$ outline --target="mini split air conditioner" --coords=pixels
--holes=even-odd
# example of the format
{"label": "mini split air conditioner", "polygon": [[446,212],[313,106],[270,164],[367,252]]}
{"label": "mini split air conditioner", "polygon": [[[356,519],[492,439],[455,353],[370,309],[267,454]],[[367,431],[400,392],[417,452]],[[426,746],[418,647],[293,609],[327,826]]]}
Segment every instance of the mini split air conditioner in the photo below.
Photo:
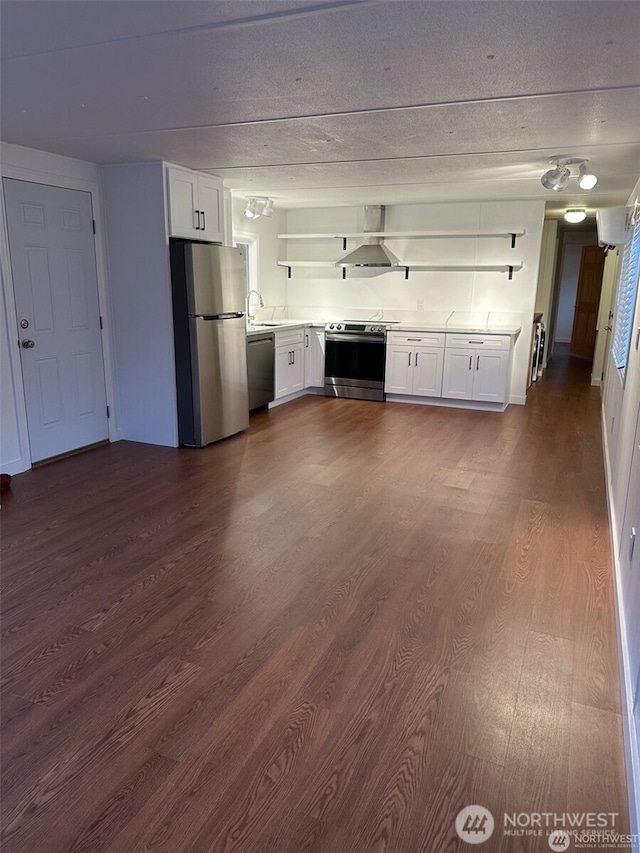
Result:
{"label": "mini split air conditioner", "polygon": [[628,243],[631,237],[631,216],[633,209],[632,207],[620,207],[612,208],[600,209],[596,211],[596,219],[598,242],[601,247],[606,247],[624,245]]}

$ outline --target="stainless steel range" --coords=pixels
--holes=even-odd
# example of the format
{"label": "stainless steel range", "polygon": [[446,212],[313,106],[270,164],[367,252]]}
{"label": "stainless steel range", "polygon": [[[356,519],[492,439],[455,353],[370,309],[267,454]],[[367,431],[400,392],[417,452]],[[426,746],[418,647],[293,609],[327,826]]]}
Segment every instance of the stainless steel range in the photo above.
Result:
{"label": "stainless steel range", "polygon": [[376,401],[384,401],[385,356],[386,346],[386,325],[382,323],[361,321],[336,322],[325,325],[326,350],[325,355],[325,396],[333,396]]}

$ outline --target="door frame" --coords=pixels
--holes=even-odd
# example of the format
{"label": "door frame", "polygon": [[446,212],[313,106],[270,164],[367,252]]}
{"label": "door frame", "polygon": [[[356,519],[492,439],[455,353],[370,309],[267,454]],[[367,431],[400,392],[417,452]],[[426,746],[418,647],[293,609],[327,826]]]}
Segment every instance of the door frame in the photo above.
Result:
{"label": "door frame", "polygon": [[[112,331],[112,321],[109,303],[103,204],[100,186],[100,167],[94,164],[1,143],[2,161],[0,169],[0,177],[88,192],[91,197],[93,216],[96,224],[95,247],[99,310],[103,321],[102,340],[106,396],[111,416],[108,420],[109,441],[119,440]],[[21,457],[11,463],[5,463],[3,467],[6,473],[17,474],[32,467],[22,367],[18,348],[16,331],[18,327],[13,276],[10,262],[9,245],[4,192],[0,189],[0,272],[9,356],[9,367],[12,378],[16,420]]]}

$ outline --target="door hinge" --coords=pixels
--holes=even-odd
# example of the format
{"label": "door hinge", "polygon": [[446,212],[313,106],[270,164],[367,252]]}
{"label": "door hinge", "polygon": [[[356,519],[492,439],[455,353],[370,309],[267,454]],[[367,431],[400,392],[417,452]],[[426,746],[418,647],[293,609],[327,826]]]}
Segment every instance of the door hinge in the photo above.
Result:
{"label": "door hinge", "polygon": [[110,408],[108,404],[106,407],[107,419],[111,418],[110,417]]}
{"label": "door hinge", "polygon": [[102,316],[99,316],[99,320],[100,330],[103,330],[103,321]]}
{"label": "door hinge", "polygon": [[92,220],[92,224],[94,236],[96,233],[96,224],[95,220]]}

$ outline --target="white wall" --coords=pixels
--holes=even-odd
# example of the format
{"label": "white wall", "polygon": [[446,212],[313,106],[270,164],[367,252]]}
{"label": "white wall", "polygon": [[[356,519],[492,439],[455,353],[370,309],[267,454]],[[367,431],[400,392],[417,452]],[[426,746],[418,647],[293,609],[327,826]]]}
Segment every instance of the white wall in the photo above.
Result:
{"label": "white wall", "polygon": [[[104,325],[103,346],[107,400],[113,415],[109,422],[109,433],[112,440],[117,439],[117,431],[113,365],[111,341],[111,319],[106,268],[102,204],[99,167],[93,164],[5,143],[0,143],[1,165],[2,176],[28,181],[90,192],[92,197],[93,215],[96,222],[96,257],[100,310]],[[20,360],[16,345],[18,334],[12,275],[9,258],[4,201],[4,196],[0,208],[0,261],[2,290],[0,326],[0,357],[2,361],[0,397],[0,468],[3,472],[15,474],[28,469],[31,464]]]}
{"label": "white wall", "polygon": [[[640,827],[640,702],[634,707],[634,694],[640,683],[640,671],[635,671],[632,661],[640,659],[640,630],[636,602],[640,601],[640,575],[630,573],[631,566],[629,549],[625,534],[634,508],[640,507],[640,482],[631,476],[635,432],[640,414],[640,352],[637,344],[640,333],[640,289],[637,294],[630,352],[624,380],[607,353],[603,407],[603,427],[607,476],[607,490],[611,525],[620,648],[624,732],[632,833],[639,833]],[[640,180],[628,201],[628,205],[640,205]]]}
{"label": "white wall", "polygon": [[178,436],[174,345],[164,165],[160,162],[140,164],[124,164],[103,167],[103,176],[113,329],[119,412],[119,436],[124,439],[168,446],[178,446]]}
{"label": "white wall", "polygon": [[567,343],[571,341],[579,272],[581,259],[582,246],[576,245],[567,245],[563,257],[557,315],[555,341]]}
{"label": "white wall", "polygon": [[[487,314],[517,320],[524,330],[516,342],[510,401],[524,403],[526,394],[531,326],[536,294],[545,202],[516,202],[509,201],[386,206],[385,231],[526,230],[512,250],[508,239],[386,239],[389,249],[407,264],[450,263],[467,264],[524,263],[524,267],[509,281],[506,273],[412,271],[407,281],[402,271],[376,272],[349,269],[344,281],[340,269],[316,268],[293,268],[288,285],[288,310],[291,318],[334,319],[349,316],[374,317],[382,313],[385,319],[398,319],[427,324],[431,318],[447,316],[453,311],[486,320]],[[363,229],[363,208],[288,209],[283,230],[288,233],[358,232]],[[280,257],[292,260],[336,260],[342,253],[342,241],[337,239],[315,240],[281,240]],[[348,249],[356,246],[356,240],[349,240]]]}

